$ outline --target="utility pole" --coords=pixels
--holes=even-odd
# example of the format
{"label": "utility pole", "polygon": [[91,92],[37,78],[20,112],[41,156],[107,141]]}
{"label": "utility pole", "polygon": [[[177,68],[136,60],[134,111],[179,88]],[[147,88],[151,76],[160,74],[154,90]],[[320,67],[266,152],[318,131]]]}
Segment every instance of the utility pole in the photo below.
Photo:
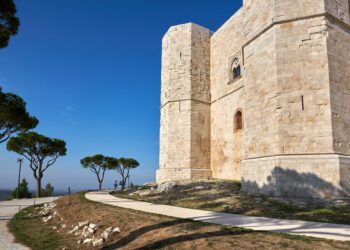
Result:
{"label": "utility pole", "polygon": [[19,191],[20,181],[21,169],[23,161],[23,160],[22,158],[18,158],[17,161],[19,164],[19,170],[18,181],[17,192],[16,196],[18,196],[15,198],[19,199]]}

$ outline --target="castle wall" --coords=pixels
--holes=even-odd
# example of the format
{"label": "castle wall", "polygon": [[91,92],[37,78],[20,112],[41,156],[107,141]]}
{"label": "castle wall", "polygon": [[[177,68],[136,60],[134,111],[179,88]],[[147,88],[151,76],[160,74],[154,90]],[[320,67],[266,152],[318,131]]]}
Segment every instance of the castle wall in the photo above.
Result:
{"label": "castle wall", "polygon": [[[273,48],[273,36],[270,34],[264,35],[247,45],[247,43],[260,33],[260,31],[271,24],[274,16],[274,12],[272,7],[273,1],[269,0],[267,1],[260,1],[255,4],[248,7],[242,8],[219,29],[211,38],[211,85],[212,101],[211,114],[212,118],[211,133],[211,165],[214,178],[231,179],[240,180],[240,172],[241,162],[246,156],[247,146],[251,140],[254,131],[250,129],[264,119],[262,116],[256,117],[252,110],[255,109],[260,113],[260,106],[257,100],[251,100],[255,94],[251,94],[250,90],[258,86],[267,90],[270,86],[271,78],[274,74],[273,72],[269,76],[269,70],[273,70],[273,67],[268,70],[262,67],[263,63],[271,63],[270,52],[269,47]],[[234,58],[238,58],[242,64],[242,77],[239,79],[233,79],[231,66]],[[242,111],[243,117],[243,130],[235,130],[234,118],[235,114],[238,110]],[[253,80],[254,74],[263,75],[260,83]],[[256,57],[260,59],[255,61]],[[259,12],[259,16],[255,14]],[[273,129],[273,125],[269,128]],[[254,120],[254,122],[248,122]]]}
{"label": "castle wall", "polygon": [[[278,22],[279,21],[298,19],[304,19],[313,16],[325,13],[325,2],[322,0],[276,0],[274,8],[275,8],[275,17],[274,21]],[[332,0],[325,0],[328,1],[334,1]],[[340,0],[343,1],[345,0]]]}
{"label": "castle wall", "polygon": [[[191,131],[191,168],[194,169],[204,170],[204,172],[210,172],[210,176],[205,176],[211,178],[210,165],[210,120],[210,103],[211,99],[210,94],[210,39],[211,33],[209,30],[196,25],[192,24],[192,39],[191,48],[192,46],[191,75],[192,89],[191,93],[192,105],[192,113],[191,122],[192,126]],[[196,179],[195,174],[192,178]]]}
{"label": "castle wall", "polygon": [[157,172],[157,181],[160,182],[185,179],[207,178],[211,177],[210,165],[210,108],[209,104],[210,92],[209,76],[210,72],[209,66],[210,52],[209,43],[210,31],[194,24],[193,23],[171,27],[163,39],[162,70],[161,117],[160,140],[160,168]]}
{"label": "castle wall", "polygon": [[[281,91],[277,87],[277,80],[276,35],[275,28],[279,23],[297,19],[305,16],[324,13],[324,2],[317,0],[297,1],[293,0],[263,1],[250,1],[246,0],[243,7],[220,28],[211,38],[211,66],[212,120],[212,159],[211,163],[214,177],[219,178],[231,177],[236,179],[239,174],[239,168],[235,162],[240,161],[244,158],[252,158],[280,154],[284,152],[284,147],[291,149],[304,134],[298,135],[299,139],[295,139],[293,135],[285,140],[287,145],[280,145],[279,135],[280,129],[285,130],[279,123],[287,113],[279,113],[281,102],[285,102],[285,95],[280,96]],[[235,135],[232,131],[234,112],[239,108],[244,108],[243,114],[245,127],[242,133],[244,138],[242,145],[234,140]],[[236,82],[232,82],[230,66],[234,57],[239,57],[242,62],[242,78]],[[303,34],[297,34],[308,41],[310,35],[306,27],[298,30]],[[285,63],[280,69],[281,71],[287,69],[289,65]],[[295,65],[290,64],[289,73],[293,70]],[[280,32],[282,36],[288,37],[287,33]],[[288,145],[290,137],[292,137],[292,144]],[[295,53],[291,51],[299,46],[293,46],[290,52]],[[288,24],[282,26],[288,30]],[[287,49],[283,53],[289,54]],[[297,119],[294,126],[297,126]],[[296,68],[300,68],[300,63]],[[243,150],[239,147],[243,145]],[[235,174],[231,175],[234,170]]]}
{"label": "castle wall", "polygon": [[276,44],[277,90],[279,95],[278,100],[278,107],[276,110],[278,126],[279,144],[279,154],[310,154],[333,153],[332,147],[333,141],[331,120],[329,74],[327,52],[327,27],[325,17],[317,17],[315,18],[305,19],[283,24],[276,26]]}
{"label": "castle wall", "polygon": [[249,194],[260,194],[268,196],[299,197],[331,198],[335,196],[340,196],[347,194],[340,184],[342,183],[342,176],[346,177],[348,181],[350,176],[348,169],[339,166],[350,163],[350,158],[331,154],[327,155],[291,155],[266,157],[261,159],[255,159],[244,161],[242,169],[242,192]]}
{"label": "castle wall", "polygon": [[[174,26],[168,31],[163,40],[161,135],[160,169],[157,173],[157,182],[187,179],[213,178],[242,180],[242,192],[278,196],[307,196],[327,198],[336,195],[349,194],[350,190],[350,41],[350,11],[349,0],[244,0],[244,6],[212,35],[207,29],[193,24]],[[240,60],[242,76],[233,78],[232,64],[235,59]],[[243,113],[243,129],[237,130],[234,118],[237,110]]]}
{"label": "castle wall", "polygon": [[350,155],[350,25],[342,25],[331,20],[327,20],[327,25],[329,28],[327,43],[328,41],[328,52],[329,64],[331,104],[332,112],[332,119],[334,148],[334,152],[341,154]]}
{"label": "castle wall", "polygon": [[237,83],[237,87],[236,91],[218,102],[214,102],[211,109],[212,115],[212,122],[211,133],[212,137],[211,146],[211,162],[213,178],[224,179],[240,180],[241,177],[240,172],[240,161],[244,159],[244,130],[235,130],[234,115],[237,110],[243,110],[243,119],[245,115],[244,108],[244,91],[241,84]]}
{"label": "castle wall", "polygon": [[350,23],[350,1],[348,0],[325,0],[325,8],[326,12],[339,19],[346,23]]}
{"label": "castle wall", "polygon": [[[262,194],[271,196],[312,197],[329,198],[335,195],[349,194],[350,161],[349,157],[335,154],[333,152],[348,152],[346,142],[350,140],[348,132],[350,127],[348,120],[350,116],[345,107],[349,107],[347,92],[348,82],[350,72],[348,47],[350,35],[344,33],[344,30],[330,25],[330,20],[334,20],[332,16],[315,15],[315,17],[301,18],[282,22],[275,25],[276,53],[277,98],[276,115],[278,126],[278,154],[262,157],[247,157],[242,163],[242,191],[247,193]],[[287,9],[293,17],[293,7],[289,6]],[[282,3],[287,4],[288,0]]]}

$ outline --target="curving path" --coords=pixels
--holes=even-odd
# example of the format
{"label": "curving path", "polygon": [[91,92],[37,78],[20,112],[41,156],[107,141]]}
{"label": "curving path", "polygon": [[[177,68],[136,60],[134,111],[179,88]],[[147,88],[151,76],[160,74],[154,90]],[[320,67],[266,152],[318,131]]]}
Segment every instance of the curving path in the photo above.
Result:
{"label": "curving path", "polygon": [[344,241],[350,241],[350,225],[332,224],[328,223],[310,222],[294,220],[277,219],[262,217],[257,217],[231,214],[214,212],[192,209],[176,207],[172,206],[155,204],[151,203],[118,198],[109,194],[110,191],[99,191],[95,192],[90,192],[85,195],[89,200],[106,204],[119,207],[172,217],[187,219],[228,226],[240,227],[260,231],[266,231],[316,237],[320,238]]}
{"label": "curving path", "polygon": [[52,197],[48,198],[28,199],[13,200],[9,201],[4,201],[0,202],[0,249],[23,250],[30,249],[18,243],[14,243],[14,236],[8,231],[7,224],[10,219],[21,209],[37,204],[41,204],[55,200],[58,197]]}

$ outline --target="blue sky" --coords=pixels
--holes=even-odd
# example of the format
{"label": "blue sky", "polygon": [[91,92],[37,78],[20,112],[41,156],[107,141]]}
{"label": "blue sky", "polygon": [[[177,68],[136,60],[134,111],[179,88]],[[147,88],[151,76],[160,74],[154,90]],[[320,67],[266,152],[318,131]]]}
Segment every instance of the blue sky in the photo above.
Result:
{"label": "blue sky", "polygon": [[[155,180],[155,172],[158,166],[159,142],[160,67],[161,59],[161,38],[170,26],[183,23],[194,22],[215,31],[242,5],[242,1],[224,0],[106,0],[102,1],[94,0],[16,0],[21,26],[18,35],[11,39],[9,47],[0,50],[0,84],[5,92],[12,92],[18,94],[26,101],[29,112],[40,120],[40,125],[34,130],[50,137],[64,139],[67,143],[68,155],[60,160],[45,173],[43,184],[50,182],[59,190],[64,190],[69,186],[74,190],[97,188],[97,183],[94,175],[80,166],[79,161],[82,157],[99,153],[117,157],[133,157],[141,163],[140,167],[132,173],[132,181],[139,184]],[[17,155],[6,151],[4,142],[0,147],[0,189],[13,188],[16,184],[18,169],[16,161]],[[22,175],[28,179],[32,189],[36,188],[32,175],[26,163]],[[104,188],[111,187],[117,174],[111,172],[106,175]]]}

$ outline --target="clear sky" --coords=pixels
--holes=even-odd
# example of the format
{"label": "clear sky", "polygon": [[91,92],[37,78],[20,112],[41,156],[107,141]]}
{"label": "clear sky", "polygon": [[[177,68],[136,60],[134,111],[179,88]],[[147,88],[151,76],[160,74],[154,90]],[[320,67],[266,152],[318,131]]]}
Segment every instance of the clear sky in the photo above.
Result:
{"label": "clear sky", "polygon": [[[142,165],[132,173],[132,181],[139,184],[155,180],[155,172],[158,166],[161,44],[162,37],[170,26],[183,23],[194,22],[215,31],[242,5],[242,0],[77,0],[16,0],[21,25],[18,35],[11,39],[9,47],[0,50],[0,84],[5,92],[12,92],[21,96],[27,103],[27,110],[39,119],[41,124],[34,131],[52,137],[63,139],[67,142],[67,156],[58,160],[45,174],[43,184],[50,182],[59,190],[65,190],[69,186],[74,190],[97,188],[97,183],[94,175],[81,167],[79,162],[82,157],[99,153],[116,157],[134,157]],[[6,146],[4,142],[0,147],[0,189],[8,188],[12,189],[16,186],[18,170],[16,161],[17,155],[6,151]],[[31,189],[36,188],[32,175],[26,162],[22,175],[28,179]],[[111,172],[106,175],[104,188],[111,187],[117,174]]]}

